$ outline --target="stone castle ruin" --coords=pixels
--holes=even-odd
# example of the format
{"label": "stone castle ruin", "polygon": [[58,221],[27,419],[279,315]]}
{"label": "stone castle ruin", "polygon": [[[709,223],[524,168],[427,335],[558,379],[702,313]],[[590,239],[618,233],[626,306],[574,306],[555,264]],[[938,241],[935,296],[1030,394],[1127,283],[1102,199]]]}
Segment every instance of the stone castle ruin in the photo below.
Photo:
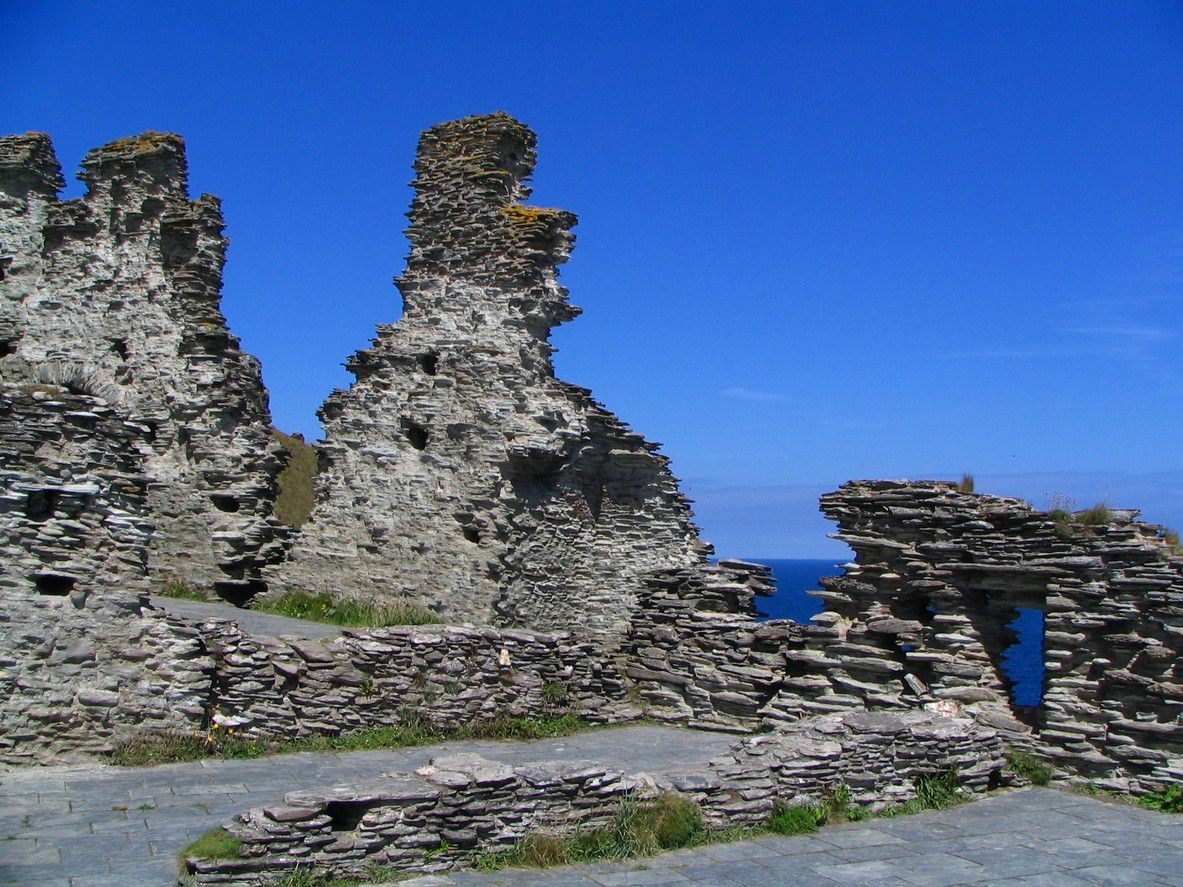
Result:
{"label": "stone castle ruin", "polygon": [[61,382],[78,393],[102,395],[120,414],[142,426],[142,473],[147,476],[146,509],[156,527],[148,546],[148,565],[156,581],[177,580],[214,589],[237,602],[260,590],[260,567],[282,554],[281,527],[269,517],[280,460],[270,437],[270,418],[258,362],[240,349],[219,308],[225,241],[219,200],[208,195],[189,201],[184,143],[175,135],[149,133],[107,144],[86,154],[80,177],[88,189],[82,198],[62,202],[56,197],[64,182],[48,136],[36,133],[0,139],[0,379],[8,383]]}
{"label": "stone castle ruin", "polygon": [[411,245],[405,273],[397,281],[405,309],[399,322],[381,326],[371,347],[352,356],[346,365],[357,379],[349,390],[333,392],[319,412],[325,428],[316,505],[285,563],[267,572],[277,585],[429,607],[449,619],[556,630],[576,625],[593,634],[618,638],[627,622],[641,575],[654,569],[701,564],[711,549],[701,541],[665,456],[592,399],[588,391],[555,379],[550,330],[580,314],[557,279],[557,267],[571,252],[574,214],[522,205],[535,161],[535,134],[504,113],[441,124],[424,133],[419,144],[408,235]]}
{"label": "stone castle ruin", "polygon": [[[297,533],[272,517],[279,459],[258,366],[228,331],[218,303],[225,242],[217,199],[188,200],[181,139],[153,133],[95,148],[83,161],[84,198],[60,201],[61,173],[46,135],[0,138],[0,766],[86,759],[147,734],[231,729],[253,738],[310,736],[418,720],[446,729],[499,718],[570,714],[601,724],[651,718],[720,732],[753,733],[703,770],[664,781],[587,766],[507,766],[466,755],[408,774],[289,796],[284,806],[242,812],[228,826],[250,857],[191,864],[196,883],[262,883],[307,862],[352,875],[374,862],[417,871],[434,847],[434,871],[462,862],[470,850],[503,847],[537,824],[560,828],[610,818],[622,795],[677,791],[697,803],[711,824],[754,824],[785,798],[815,799],[841,783],[853,787],[855,803],[880,805],[916,796],[918,780],[952,768],[966,791],[983,791],[1002,782],[1004,744],[1054,760],[1058,777],[1136,793],[1161,790],[1183,777],[1183,554],[1163,529],[1108,510],[1088,521],[938,482],[855,481],[821,499],[857,559],[818,593],[826,608],[810,625],[757,619],[753,599],[772,590],[768,568],[736,561],[711,562],[665,457],[580,389],[554,378],[549,331],[577,315],[555,273],[572,248],[572,214],[522,205],[534,162],[534,134],[504,113],[440,124],[421,136],[400,318],[348,361],[357,381],[324,402],[321,466],[312,518]],[[244,632],[230,606],[208,619],[182,618],[152,604],[150,593],[173,579],[210,587],[238,605],[289,587],[435,611],[446,624],[351,630],[320,640]],[[1038,704],[1019,699],[1005,668],[1019,611],[1038,613],[1044,627]]]}

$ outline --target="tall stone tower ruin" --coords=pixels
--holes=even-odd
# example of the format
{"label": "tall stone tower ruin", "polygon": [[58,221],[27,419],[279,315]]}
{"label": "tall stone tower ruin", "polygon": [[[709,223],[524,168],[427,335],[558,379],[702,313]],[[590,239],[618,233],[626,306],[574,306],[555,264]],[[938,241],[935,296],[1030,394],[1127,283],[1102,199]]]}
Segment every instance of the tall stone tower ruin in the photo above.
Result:
{"label": "tall stone tower ruin", "polygon": [[88,190],[83,198],[60,202],[61,170],[48,136],[34,133],[0,138],[0,380],[12,382],[60,381],[85,393],[99,393],[147,428],[147,506],[156,527],[149,549],[149,566],[158,579],[170,577],[216,589],[234,601],[260,590],[260,566],[281,554],[277,524],[269,518],[279,460],[270,437],[270,418],[258,362],[240,349],[220,310],[221,275],[226,244],[219,201],[208,194],[190,202],[183,140],[172,134],[150,133],[109,143],[86,154],[80,176]]}
{"label": "tall stone tower ruin", "polygon": [[548,629],[572,628],[611,639],[623,633],[643,572],[701,563],[711,548],[699,540],[689,507],[662,454],[592,399],[589,391],[555,379],[548,338],[552,328],[579,315],[557,278],[556,266],[569,258],[576,219],[571,213],[522,205],[535,161],[535,135],[503,112],[441,124],[420,137],[408,234],[411,246],[405,273],[396,282],[405,304],[401,320],[379,327],[371,348],[356,353],[346,364],[357,379],[348,390],[334,392],[319,410],[325,429],[316,506],[284,565],[268,572],[279,583],[345,596],[430,606],[446,618]]}

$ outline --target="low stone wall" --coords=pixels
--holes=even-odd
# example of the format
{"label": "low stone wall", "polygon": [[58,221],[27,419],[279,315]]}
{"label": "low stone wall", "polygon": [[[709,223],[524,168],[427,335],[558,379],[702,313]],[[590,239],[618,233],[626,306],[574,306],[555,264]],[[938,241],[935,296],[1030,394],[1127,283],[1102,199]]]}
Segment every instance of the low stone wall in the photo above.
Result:
{"label": "low stone wall", "polygon": [[215,683],[210,713],[213,722],[250,736],[279,737],[338,732],[420,719],[440,727],[456,727],[505,716],[533,717],[574,712],[593,722],[631,720],[641,714],[627,699],[624,677],[613,663],[589,643],[580,643],[567,634],[549,634],[477,627],[427,626],[344,631],[339,637],[323,640],[276,639],[243,634],[233,622],[206,622],[201,627],[203,639],[215,663]]}
{"label": "low stone wall", "polygon": [[324,641],[246,635],[231,621],[188,622],[151,606],[144,595],[74,591],[63,597],[11,591],[4,593],[0,622],[0,763],[19,764],[80,760],[108,752],[123,740],[165,732],[196,732],[215,724],[249,737],[282,738],[346,731],[418,720],[446,729],[502,717],[533,717],[573,712],[592,722],[633,720],[641,713],[628,699],[624,678],[612,660],[568,636],[468,627],[430,626],[348,631]]}
{"label": "low stone wall", "polygon": [[507,850],[533,830],[564,836],[610,823],[626,795],[644,798],[675,791],[700,805],[707,826],[756,825],[765,821],[776,803],[812,803],[841,784],[851,788],[854,803],[875,807],[915,798],[917,779],[952,769],[966,792],[979,792],[1000,783],[1003,764],[1001,743],[996,733],[967,718],[949,718],[928,712],[909,712],[898,715],[852,714],[809,719],[774,733],[740,742],[701,771],[670,774],[624,773],[594,762],[568,761],[508,766],[473,755],[442,756],[412,774],[389,774],[366,783],[288,794],[283,805],[246,811],[227,824],[228,831],[242,841],[242,860],[188,860],[187,867],[197,884],[266,884],[300,867],[339,876],[360,874],[372,863],[415,872],[433,872],[466,865],[474,851]]}
{"label": "low stone wall", "polygon": [[141,595],[74,591],[64,597],[7,591],[0,607],[0,764],[52,763],[79,760],[108,751],[126,736],[199,728],[203,724],[210,699],[213,665],[197,629],[150,607]]}

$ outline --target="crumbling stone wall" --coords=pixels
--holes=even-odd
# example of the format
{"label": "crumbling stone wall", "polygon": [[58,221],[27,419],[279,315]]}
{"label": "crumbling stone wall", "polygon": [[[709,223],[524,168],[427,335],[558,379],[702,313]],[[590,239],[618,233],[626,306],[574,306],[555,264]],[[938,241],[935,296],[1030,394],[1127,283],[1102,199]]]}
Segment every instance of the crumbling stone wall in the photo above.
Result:
{"label": "crumbling stone wall", "polygon": [[861,713],[813,718],[752,740],[744,740],[705,767],[674,773],[624,773],[587,760],[508,765],[473,755],[442,755],[414,773],[385,775],[364,785],[350,784],[288,794],[283,805],[244,811],[225,827],[242,841],[241,860],[187,860],[190,875],[196,884],[254,884],[275,882],[299,866],[339,876],[360,875],[374,863],[410,872],[439,872],[468,864],[474,851],[505,851],[533,831],[565,836],[610,824],[625,796],[643,799],[673,791],[698,804],[708,827],[755,826],[766,821],[776,803],[813,803],[841,784],[851,788],[853,803],[875,808],[916,798],[918,779],[951,770],[966,793],[981,792],[1000,783],[1004,752],[997,734],[967,718],[949,718],[922,711],[889,716]]}
{"label": "crumbling stone wall", "polygon": [[347,365],[357,379],[349,390],[332,393],[319,412],[325,427],[316,506],[285,564],[271,572],[277,583],[341,595],[430,606],[450,621],[468,620],[549,630],[573,629],[611,641],[624,633],[641,575],[654,569],[700,563],[710,548],[699,541],[689,510],[663,455],[590,398],[589,391],[555,380],[548,337],[552,327],[577,316],[555,271],[571,252],[573,214],[523,205],[535,159],[535,136],[527,127],[501,113],[444,123],[423,133],[419,145],[408,236],[412,245],[405,273],[396,282],[405,304],[401,320],[381,327],[371,347],[352,356]]}
{"label": "crumbling stone wall", "polygon": [[103,399],[73,394],[61,386],[0,384],[0,596],[13,590],[63,596],[74,589],[93,591],[135,590],[145,587],[147,552],[152,526],[146,516],[146,479],[141,460],[148,447],[147,428],[123,417]]}
{"label": "crumbling stone wall", "polygon": [[228,332],[219,304],[225,244],[219,200],[208,195],[189,201],[183,140],[173,134],[147,133],[93,149],[83,160],[81,178],[88,188],[83,198],[60,202],[61,172],[48,136],[34,133],[0,138],[0,380],[28,382],[45,377],[84,379],[111,392],[123,410],[149,428],[145,472],[149,477],[148,506],[157,528],[149,550],[152,573],[216,588],[231,599],[244,599],[259,589],[259,567],[280,554],[276,523],[268,519],[279,461],[269,436],[270,420],[258,364]]}
{"label": "crumbling stone wall", "polygon": [[[838,619],[864,625],[891,649],[917,688],[939,699],[957,701],[1019,735],[1022,729],[1014,717],[1034,731],[1034,740],[1063,768],[1089,776],[1135,774],[1141,786],[1158,787],[1177,777],[1183,750],[1183,559],[1162,537],[1162,527],[1135,521],[1137,512],[1114,510],[1097,526],[1037,511],[1021,500],[958,492],[951,483],[853,482],[822,498],[822,511],[839,525],[839,536],[857,552],[857,566],[841,577],[825,580],[827,607]],[[1010,684],[1000,667],[1003,653],[1015,639],[1008,627],[1018,606],[1042,610],[1045,628],[1043,650],[1045,681],[1042,704],[1036,709],[1014,709],[1009,698]]]}
{"label": "crumbling stone wall", "polygon": [[[755,622],[745,583],[692,571],[668,571],[647,579],[629,638],[627,671],[655,716],[706,726],[754,729],[830,712],[859,709],[962,708],[1005,734],[1011,743],[1051,756],[1059,769],[1120,789],[1154,790],[1176,778],[1183,761],[1183,677],[1179,640],[1183,633],[1183,560],[1162,537],[1161,528],[1133,520],[1136,512],[1113,511],[1109,522],[1091,527],[1039,512],[1020,500],[963,493],[950,483],[858,481],[822,498],[823,512],[839,524],[839,537],[855,550],[858,562],[842,576],[822,579],[826,609],[809,627],[783,621]],[[1002,656],[1016,638],[1009,626],[1019,606],[1044,612],[1044,700],[1036,709],[1014,706]]]}
{"label": "crumbling stone wall", "polygon": [[0,621],[0,763],[51,763],[103,754],[129,738],[171,731],[196,732],[212,727],[234,728],[237,735],[260,738],[287,738],[420,721],[443,729],[503,718],[574,713],[591,722],[618,722],[639,718],[617,663],[591,644],[566,635],[477,628],[430,626],[349,631],[326,641],[246,635],[228,620],[192,623],[149,605],[146,598],[122,593],[91,594],[79,587],[65,597],[47,597],[28,591],[6,592]]}
{"label": "crumbling stone wall", "polygon": [[277,639],[243,634],[233,622],[208,622],[201,625],[203,639],[215,662],[215,682],[210,709],[211,722],[248,736],[284,738],[323,732],[334,733],[419,719],[439,728],[455,728],[502,717],[555,716],[573,711],[593,723],[635,719],[642,713],[628,701],[624,679],[615,664],[591,644],[566,636],[484,628],[425,626],[348,631],[332,640]]}
{"label": "crumbling stone wall", "polygon": [[46,596],[32,592],[6,589],[0,609],[0,764],[52,763],[79,760],[111,750],[114,744],[130,735],[198,728],[203,723],[210,695],[213,664],[196,629],[149,606],[145,596],[111,590],[96,594],[80,586],[65,596]]}

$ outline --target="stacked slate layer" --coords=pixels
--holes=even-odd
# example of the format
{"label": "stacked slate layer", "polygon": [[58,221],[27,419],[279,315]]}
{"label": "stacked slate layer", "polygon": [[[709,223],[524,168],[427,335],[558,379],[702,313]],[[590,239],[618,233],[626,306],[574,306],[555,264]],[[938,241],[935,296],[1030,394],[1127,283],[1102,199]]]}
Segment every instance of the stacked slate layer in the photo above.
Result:
{"label": "stacked slate layer", "polygon": [[[823,579],[825,610],[808,626],[785,621],[756,622],[744,582],[687,571],[657,574],[646,579],[627,644],[626,671],[653,717],[714,728],[752,730],[845,710],[963,709],[1005,734],[1011,743],[1051,757],[1060,771],[1124,790],[1152,791],[1177,781],[1183,769],[1183,659],[1183,559],[1163,537],[1163,528],[1133,520],[1136,512],[1112,511],[1108,523],[1088,525],[1069,516],[1040,513],[1021,500],[961,493],[951,483],[857,482],[822,498],[822,508],[858,556],[843,576]],[[1016,707],[1002,664],[1017,637],[1011,628],[1020,607],[1043,611],[1045,686],[1040,707]]]}
{"label": "stacked slate layer", "polygon": [[501,113],[440,124],[421,135],[415,167],[406,271],[396,282],[405,306],[399,322],[380,326],[372,345],[346,363],[356,380],[350,389],[333,393],[319,411],[325,430],[316,506],[284,566],[271,572],[277,583],[356,598],[429,606],[447,619],[554,630],[573,628],[610,641],[623,633],[642,573],[702,563],[710,547],[699,541],[689,507],[656,444],[647,442],[593,400],[588,391],[555,379],[548,337],[553,327],[578,315],[555,271],[571,252],[573,214],[521,205],[535,160],[535,136],[527,127]]}
{"label": "stacked slate layer", "polygon": [[[1136,521],[1137,511],[1114,510],[1091,516],[1044,513],[1020,500],[958,492],[954,485],[934,482],[855,481],[822,498],[822,513],[839,524],[839,537],[855,550],[858,562],[841,577],[822,580],[831,620],[861,626],[878,647],[888,648],[903,668],[888,689],[903,694],[910,685],[939,699],[958,702],[1013,730],[1012,714],[1035,731],[1035,741],[1061,767],[1086,776],[1113,777],[1114,787],[1127,787],[1125,777],[1136,778],[1136,790],[1163,788],[1183,775],[1183,558],[1161,527]],[[1042,704],[1036,709],[1011,706],[1010,683],[1001,667],[1004,654],[1017,638],[1009,627],[1019,607],[1042,611],[1044,622],[1043,654],[1045,675]]]}
{"label": "stacked slate layer", "polygon": [[228,729],[245,738],[282,739],[409,723],[456,729],[512,717],[530,718],[574,714],[590,722],[625,722],[639,717],[616,662],[592,645],[567,635],[489,629],[428,626],[349,631],[326,641],[245,634],[231,621],[191,622],[151,606],[144,597],[119,592],[91,593],[80,584],[63,597],[24,591],[7,591],[0,615],[0,763],[19,764],[81,760],[103,755],[130,739],[151,740],[154,734]]}
{"label": "stacked slate layer", "polygon": [[147,551],[153,526],[146,518],[146,479],[141,460],[148,447],[147,428],[123,418],[103,399],[74,394],[59,386],[0,384],[0,593],[65,595],[75,588],[99,591],[132,590],[145,587]]}
{"label": "stacked slate layer", "polygon": [[279,460],[269,436],[270,420],[258,364],[229,333],[219,306],[225,241],[219,200],[208,195],[189,201],[184,143],[174,134],[146,133],[97,148],[85,155],[80,176],[88,189],[82,198],[62,202],[56,196],[64,182],[48,136],[36,134],[0,138],[0,378],[7,381],[34,381],[48,377],[84,392],[104,392],[150,430],[144,471],[149,475],[148,505],[157,529],[149,552],[152,574],[214,588],[238,601],[259,590],[259,568],[283,553],[276,539],[278,525],[269,518]]}
{"label": "stacked slate layer", "polygon": [[510,717],[554,717],[573,712],[591,722],[618,722],[640,718],[641,712],[627,700],[625,680],[614,663],[592,645],[569,636],[485,628],[439,626],[399,627],[346,632],[328,641],[244,635],[233,622],[208,621],[200,625],[203,641],[214,661],[214,682],[208,714],[211,723],[254,738],[284,738],[322,733],[336,733],[417,721],[436,728],[453,729]]}
{"label": "stacked slate layer", "polygon": [[242,843],[240,860],[187,859],[185,865],[194,884],[254,884],[275,882],[297,870],[335,877],[360,876],[376,864],[403,872],[430,873],[471,865],[474,853],[510,850],[529,833],[568,836],[611,824],[626,796],[641,800],[673,792],[698,805],[707,827],[756,826],[766,822],[776,804],[813,804],[842,785],[849,787],[853,804],[874,809],[916,798],[918,780],[945,772],[955,772],[962,793],[979,793],[1000,784],[1004,762],[999,735],[967,718],[949,718],[922,711],[889,716],[859,713],[810,719],[771,734],[739,743],[705,767],[665,773],[626,773],[589,761],[557,761],[510,765],[473,755],[442,755],[413,773],[384,775],[363,785],[350,784],[288,794],[283,805],[244,811],[225,826]]}
{"label": "stacked slate layer", "polygon": [[61,596],[6,590],[0,614],[0,764],[41,764],[83,760],[103,753],[132,736],[198,729],[205,722],[212,684],[213,662],[206,652],[198,630],[149,607],[145,596],[115,591],[92,592],[80,586]]}

